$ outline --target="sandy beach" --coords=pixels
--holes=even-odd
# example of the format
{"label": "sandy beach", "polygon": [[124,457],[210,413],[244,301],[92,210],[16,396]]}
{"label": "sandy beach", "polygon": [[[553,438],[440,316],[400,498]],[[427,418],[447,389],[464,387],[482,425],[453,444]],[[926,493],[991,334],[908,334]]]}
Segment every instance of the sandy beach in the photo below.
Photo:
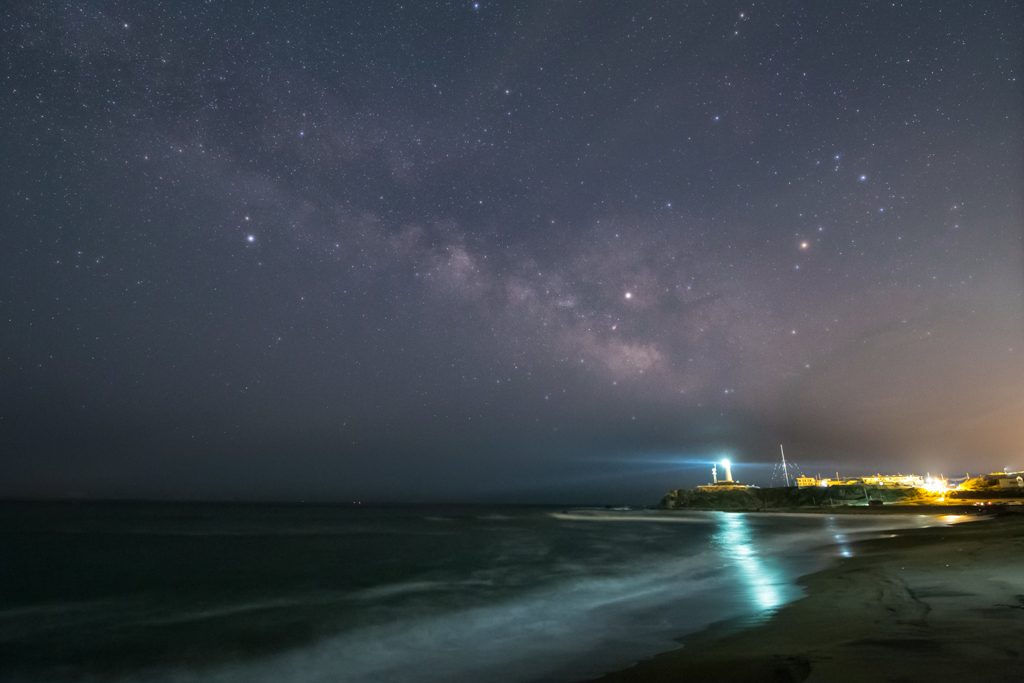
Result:
{"label": "sandy beach", "polygon": [[786,606],[758,625],[723,623],[681,641],[683,647],[598,679],[603,683],[690,681],[711,682],[778,682],[839,683],[867,681],[919,682],[950,681],[1024,681],[1024,514],[1010,514],[946,527],[894,531],[894,536],[853,543],[853,556],[828,569],[800,578],[807,596]]}

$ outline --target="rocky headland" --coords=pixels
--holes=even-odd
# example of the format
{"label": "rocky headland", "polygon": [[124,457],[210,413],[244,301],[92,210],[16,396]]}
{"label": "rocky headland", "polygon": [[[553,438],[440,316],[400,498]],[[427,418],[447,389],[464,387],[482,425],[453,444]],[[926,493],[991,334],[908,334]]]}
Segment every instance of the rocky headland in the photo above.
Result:
{"label": "rocky headland", "polygon": [[665,496],[657,506],[662,509],[678,509],[744,511],[788,510],[812,508],[887,505],[922,505],[934,502],[937,496],[926,489],[887,487],[857,484],[853,485],[763,488],[740,486],[703,486],[691,489],[681,489],[672,491]]}

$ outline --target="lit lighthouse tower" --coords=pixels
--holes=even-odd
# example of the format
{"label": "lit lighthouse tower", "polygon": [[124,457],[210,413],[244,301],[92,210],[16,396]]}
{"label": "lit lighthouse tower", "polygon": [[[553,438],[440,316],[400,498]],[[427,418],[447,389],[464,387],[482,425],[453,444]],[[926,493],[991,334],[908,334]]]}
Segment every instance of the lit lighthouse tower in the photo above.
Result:
{"label": "lit lighthouse tower", "polygon": [[732,478],[732,462],[723,459],[711,464],[711,475],[715,483],[710,483],[706,486],[698,486],[693,490],[701,490],[706,493],[719,492],[728,492],[740,488],[758,488],[750,484],[742,483]]}
{"label": "lit lighthouse tower", "polygon": [[706,492],[724,492],[742,489],[758,488],[759,487],[741,483],[733,479],[731,468],[731,461],[728,459],[723,459],[719,461],[712,462],[712,474],[713,482],[705,486],[698,486],[694,490]]}

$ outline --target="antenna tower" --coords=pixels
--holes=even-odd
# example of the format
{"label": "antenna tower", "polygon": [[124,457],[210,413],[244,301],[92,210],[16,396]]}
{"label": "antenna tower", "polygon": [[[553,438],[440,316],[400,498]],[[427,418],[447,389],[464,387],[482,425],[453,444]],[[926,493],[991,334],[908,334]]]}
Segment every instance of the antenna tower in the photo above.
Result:
{"label": "antenna tower", "polygon": [[783,446],[784,445],[780,444],[780,450],[782,457],[782,465],[786,486],[789,487],[790,485],[787,467],[784,453]]}

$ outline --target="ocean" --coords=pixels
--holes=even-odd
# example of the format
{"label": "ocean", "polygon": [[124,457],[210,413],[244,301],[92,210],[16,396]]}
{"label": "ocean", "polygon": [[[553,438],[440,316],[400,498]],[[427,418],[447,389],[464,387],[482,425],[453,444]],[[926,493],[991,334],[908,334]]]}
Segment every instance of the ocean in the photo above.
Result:
{"label": "ocean", "polygon": [[584,680],[678,646],[676,638],[723,619],[758,621],[802,594],[794,580],[852,552],[849,541],[899,526],[928,526],[947,522],[936,516],[843,516],[634,511],[553,507],[98,503],[1,503],[0,508],[0,681],[67,681],[267,683],[422,682],[426,681],[563,682]]}

